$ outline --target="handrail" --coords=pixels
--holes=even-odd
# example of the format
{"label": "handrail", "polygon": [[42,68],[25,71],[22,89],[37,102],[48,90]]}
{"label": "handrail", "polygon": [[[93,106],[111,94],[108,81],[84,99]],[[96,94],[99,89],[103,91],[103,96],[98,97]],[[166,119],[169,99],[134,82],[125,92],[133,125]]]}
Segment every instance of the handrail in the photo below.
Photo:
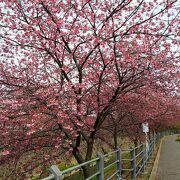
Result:
{"label": "handrail", "polygon": [[[150,139],[148,147],[147,148],[147,144],[142,143],[136,147],[131,147],[126,149],[122,149],[118,148],[115,150],[107,154],[104,154],[98,153],[96,158],[83,163],[67,169],[62,171],[59,170],[57,166],[53,165],[50,169],[50,175],[42,180],[61,180],[65,177],[63,176],[74,170],[82,168],[82,166],[84,166],[95,162],[96,163],[97,171],[92,174],[87,178],[84,180],[90,180],[95,177],[96,177],[97,180],[104,180],[104,173],[107,169],[111,167],[114,168],[113,165],[116,165],[116,170],[108,177],[105,179],[109,180],[113,177],[116,177],[116,179],[122,179],[123,173],[125,171],[129,171],[131,175],[131,180],[136,180],[136,178],[144,169],[147,163],[154,151],[161,138],[168,134],[162,133],[158,133],[151,139]],[[106,157],[111,156],[114,154],[115,156],[115,160],[106,166],[104,165],[105,159]],[[124,168],[125,167],[122,168],[123,163],[125,163],[124,161],[128,162],[132,165],[131,166]],[[125,152],[129,153],[129,158],[122,158],[120,157],[127,153],[123,153],[121,152]],[[173,134],[170,131],[169,134]],[[137,154],[135,153],[138,152]]]}
{"label": "handrail", "polygon": [[133,148],[136,149],[137,149],[143,146],[143,144],[141,144],[135,147]]}
{"label": "handrail", "polygon": [[142,150],[141,152],[136,155],[136,158],[140,156],[143,152]]}
{"label": "handrail", "polygon": [[119,172],[117,171],[118,172],[114,172],[111,176],[106,179],[109,180],[113,177]]}
{"label": "handrail", "polygon": [[114,162],[103,168],[105,169],[103,170],[107,169],[113,165],[117,163],[117,161]]}
{"label": "handrail", "polygon": [[89,180],[96,176],[100,174],[100,171],[97,172],[89,177],[84,180]]}
{"label": "handrail", "polygon": [[77,165],[73,167],[67,169],[63,171],[62,170],[62,174],[63,174],[73,171],[73,170],[81,168],[81,167],[96,161],[100,159],[98,158],[91,160],[83,163],[79,165]]}
{"label": "handrail", "polygon": [[113,151],[109,153],[104,155],[104,157],[107,157],[117,152],[119,150],[114,150],[116,151]]}

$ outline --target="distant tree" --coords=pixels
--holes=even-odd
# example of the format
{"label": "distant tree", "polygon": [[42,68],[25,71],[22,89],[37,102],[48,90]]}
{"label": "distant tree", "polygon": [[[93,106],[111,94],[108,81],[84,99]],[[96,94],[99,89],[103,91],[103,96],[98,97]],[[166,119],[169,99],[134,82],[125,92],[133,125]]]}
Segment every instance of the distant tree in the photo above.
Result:
{"label": "distant tree", "polygon": [[137,145],[137,140],[141,141],[143,132],[142,131],[142,123],[148,122],[150,128],[150,132],[157,131],[166,130],[163,128],[168,128],[172,126],[178,122],[180,118],[180,107],[178,104],[180,98],[169,95],[148,87],[143,87],[135,92],[128,93],[122,98],[117,101],[113,108],[113,111],[108,115],[101,128],[107,132],[111,134],[114,140],[114,147],[117,147],[118,145],[117,141],[119,137],[129,137]]}

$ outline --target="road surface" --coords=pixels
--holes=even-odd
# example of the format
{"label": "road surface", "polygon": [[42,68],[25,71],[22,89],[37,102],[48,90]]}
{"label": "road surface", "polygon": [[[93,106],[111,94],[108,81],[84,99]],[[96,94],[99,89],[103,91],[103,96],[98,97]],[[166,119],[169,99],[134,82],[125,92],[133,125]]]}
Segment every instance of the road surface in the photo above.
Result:
{"label": "road surface", "polygon": [[160,155],[159,164],[158,166],[156,180],[180,180],[180,142],[176,141],[176,139],[178,135],[173,135],[165,137],[162,143],[161,153]]}

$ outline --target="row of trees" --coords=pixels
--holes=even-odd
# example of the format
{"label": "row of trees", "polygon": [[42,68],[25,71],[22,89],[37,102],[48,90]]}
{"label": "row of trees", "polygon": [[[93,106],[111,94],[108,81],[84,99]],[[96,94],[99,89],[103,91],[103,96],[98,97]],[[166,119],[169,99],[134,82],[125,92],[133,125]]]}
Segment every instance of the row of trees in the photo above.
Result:
{"label": "row of trees", "polygon": [[[0,92],[1,96],[0,113],[0,122],[1,156],[0,163],[14,162],[13,175],[23,179],[26,173],[41,165],[45,165],[57,160],[62,153],[67,152],[75,157],[79,164],[92,158],[94,143],[96,139],[103,139],[104,132],[111,132],[114,139],[114,146],[117,147],[117,138],[124,130],[132,132],[131,137],[137,138],[134,131],[139,132],[140,123],[148,121],[155,130],[161,124],[172,123],[179,118],[178,111],[179,106],[178,97],[173,97],[178,91],[178,59],[179,55],[178,48],[178,4],[176,0],[161,1],[117,0],[100,1],[90,0],[72,1],[50,0],[3,0],[0,4],[0,24],[1,28],[0,33],[1,53],[0,64]],[[22,156],[30,153],[37,161],[23,163],[22,170],[18,164]],[[88,167],[83,168],[85,177],[89,176]]]}

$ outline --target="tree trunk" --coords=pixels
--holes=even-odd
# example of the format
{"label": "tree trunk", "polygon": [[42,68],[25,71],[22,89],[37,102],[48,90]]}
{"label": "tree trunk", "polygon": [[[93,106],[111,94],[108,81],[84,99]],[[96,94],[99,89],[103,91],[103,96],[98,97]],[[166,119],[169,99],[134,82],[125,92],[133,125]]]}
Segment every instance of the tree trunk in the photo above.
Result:
{"label": "tree trunk", "polygon": [[91,173],[90,165],[84,165],[86,166],[82,166],[84,178],[85,179],[89,177],[90,177],[92,172]]}
{"label": "tree trunk", "polygon": [[91,160],[93,151],[94,141],[94,134],[93,136],[92,134],[87,142],[87,147],[86,156],[85,160],[87,161]]}
{"label": "tree trunk", "polygon": [[[85,162],[87,160],[84,160],[81,154],[77,151],[73,151],[73,154],[75,158],[79,165],[80,164],[81,164]],[[90,167],[89,165],[84,165],[86,166],[82,166],[83,173],[84,175],[84,179],[88,178],[91,174]]]}
{"label": "tree trunk", "polygon": [[[86,143],[87,143],[87,147],[86,156],[84,159],[77,148],[74,148],[73,153],[73,154],[75,158],[79,165],[80,164],[81,164],[87,161],[91,160],[93,151],[94,139],[94,135],[92,135]],[[83,173],[84,175],[84,179],[88,178],[91,174],[90,165],[84,165],[86,166],[82,166]]]}

